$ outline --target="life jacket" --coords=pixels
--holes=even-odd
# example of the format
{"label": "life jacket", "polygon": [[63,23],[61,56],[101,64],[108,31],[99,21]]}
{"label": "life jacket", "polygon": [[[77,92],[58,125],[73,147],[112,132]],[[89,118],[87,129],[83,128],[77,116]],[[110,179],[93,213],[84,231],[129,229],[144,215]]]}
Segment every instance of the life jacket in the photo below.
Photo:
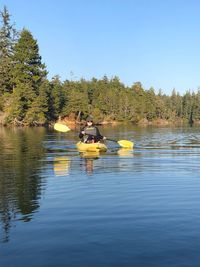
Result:
{"label": "life jacket", "polygon": [[95,126],[93,126],[87,127],[87,125],[84,129],[86,135],[97,136],[97,130]]}

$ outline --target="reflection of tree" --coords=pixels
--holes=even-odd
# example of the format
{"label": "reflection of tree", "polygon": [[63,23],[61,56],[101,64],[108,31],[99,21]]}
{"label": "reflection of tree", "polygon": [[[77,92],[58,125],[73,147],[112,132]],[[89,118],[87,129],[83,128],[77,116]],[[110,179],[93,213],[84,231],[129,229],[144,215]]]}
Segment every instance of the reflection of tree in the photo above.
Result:
{"label": "reflection of tree", "polygon": [[4,234],[3,241],[5,242],[9,240],[9,230],[14,222],[18,214],[23,214],[22,220],[27,221],[31,219],[32,214],[39,206],[38,200],[41,193],[41,184],[40,177],[37,170],[39,169],[40,160],[44,152],[41,143],[44,137],[45,129],[8,129],[0,128],[0,170],[0,221]]}
{"label": "reflection of tree", "polygon": [[12,202],[11,204],[6,194],[2,194],[3,191],[1,187],[0,193],[2,200],[1,198],[0,207],[1,213],[0,219],[2,222],[2,226],[4,234],[3,238],[2,238],[4,242],[7,242],[9,239],[9,231],[11,227],[11,220],[14,220],[15,218],[15,208]]}

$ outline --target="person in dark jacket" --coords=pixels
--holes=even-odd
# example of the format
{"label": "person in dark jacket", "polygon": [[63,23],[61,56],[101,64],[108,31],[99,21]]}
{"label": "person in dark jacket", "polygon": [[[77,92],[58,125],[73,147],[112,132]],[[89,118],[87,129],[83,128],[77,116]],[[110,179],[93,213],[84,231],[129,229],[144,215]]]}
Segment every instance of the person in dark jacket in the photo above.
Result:
{"label": "person in dark jacket", "polygon": [[79,134],[79,138],[81,138],[81,141],[85,143],[93,143],[101,141],[106,139],[106,137],[102,136],[100,133],[99,129],[93,123],[93,118],[90,116],[88,116],[86,120],[86,124],[85,127],[82,128]]}

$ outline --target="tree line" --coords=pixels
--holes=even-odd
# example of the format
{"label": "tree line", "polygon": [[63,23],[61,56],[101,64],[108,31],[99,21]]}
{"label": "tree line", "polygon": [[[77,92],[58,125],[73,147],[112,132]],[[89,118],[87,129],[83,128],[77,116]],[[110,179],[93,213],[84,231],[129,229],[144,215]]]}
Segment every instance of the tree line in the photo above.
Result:
{"label": "tree line", "polygon": [[200,120],[200,90],[196,93],[188,91],[182,96],[174,89],[170,95],[163,94],[161,89],[157,95],[153,88],[144,89],[141,82],[136,82],[131,86],[125,86],[118,77],[109,78],[105,76],[100,79],[93,78],[89,80],[81,79],[78,81],[69,80],[61,81],[58,75],[49,80],[47,77],[48,71],[39,53],[39,47],[37,41],[29,30],[25,28],[19,31],[15,29],[15,24],[11,23],[9,11],[5,6],[0,13],[1,22],[0,27],[0,123],[6,125],[45,125],[60,118],[71,117],[78,120],[84,119],[88,114],[92,114],[97,122],[108,120],[125,121],[129,121],[137,123],[144,119],[149,122],[157,120],[165,120],[173,122],[181,121],[190,123]]}

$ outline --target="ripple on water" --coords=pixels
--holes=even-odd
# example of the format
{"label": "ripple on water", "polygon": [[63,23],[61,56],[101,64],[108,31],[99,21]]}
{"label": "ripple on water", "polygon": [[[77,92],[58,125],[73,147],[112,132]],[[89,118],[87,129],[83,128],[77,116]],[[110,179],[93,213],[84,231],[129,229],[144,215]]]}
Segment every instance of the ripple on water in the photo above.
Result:
{"label": "ripple on water", "polygon": [[163,267],[198,266],[200,260],[199,251],[200,188],[199,170],[200,152],[200,136],[197,129],[172,128],[156,128],[150,129],[132,128],[124,134],[123,129],[115,130],[112,138],[134,140],[136,147],[132,150],[125,150],[112,144],[108,143],[108,152],[104,154],[86,156],[79,154],[75,146],[77,138],[72,135],[58,135],[52,132],[46,135],[34,135],[36,140],[32,138],[31,132],[19,135],[15,132],[14,139],[6,135],[6,146],[2,147],[0,175],[0,221],[1,247],[2,253],[0,260],[2,266],[21,266],[56,266],[144,266]]}

